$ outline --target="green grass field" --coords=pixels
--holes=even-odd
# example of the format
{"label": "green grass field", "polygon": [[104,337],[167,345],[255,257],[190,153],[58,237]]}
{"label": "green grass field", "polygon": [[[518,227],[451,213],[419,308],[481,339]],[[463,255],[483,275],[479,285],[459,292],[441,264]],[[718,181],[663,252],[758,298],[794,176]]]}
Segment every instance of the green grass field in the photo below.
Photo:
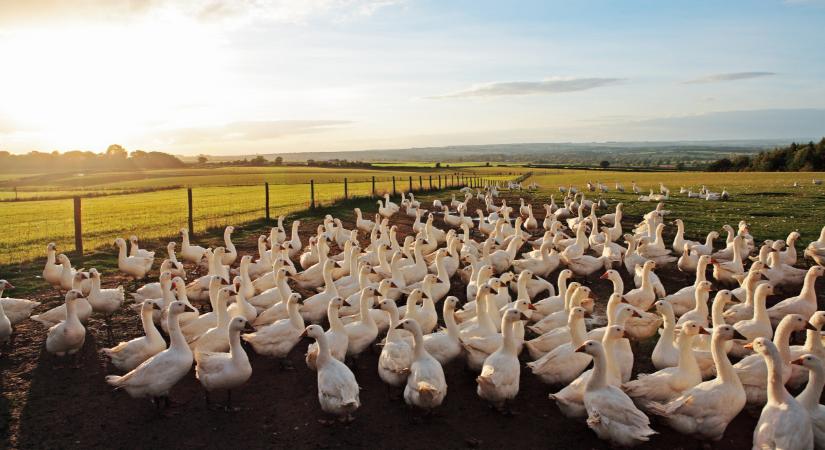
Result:
{"label": "green grass field", "polygon": [[[187,190],[182,188],[86,198],[82,199],[82,230],[85,251],[111,245],[116,236],[127,237],[134,234],[143,239],[150,239],[174,236],[180,228],[187,226]],[[61,251],[74,251],[73,199],[68,198],[61,199],[12,202],[0,202],[0,223],[8,224],[0,236],[0,265],[17,263],[41,256],[48,241],[57,243]],[[411,176],[413,190],[429,189],[429,174],[420,172],[344,171],[315,169],[319,171],[300,170],[295,173],[279,172],[281,184],[270,183],[270,213],[272,217],[310,207],[310,179],[333,180],[335,182],[315,182],[315,205],[327,205],[344,197],[343,177],[360,181],[348,183],[348,196],[369,196],[372,192],[371,176],[376,176],[376,193],[381,194],[393,191],[392,175],[396,177],[396,191],[409,191]],[[193,223],[196,232],[231,224],[236,226],[265,217],[265,193],[264,180],[272,181],[271,172],[252,170],[235,170],[238,174],[234,176],[221,169],[212,178],[201,171],[183,174],[193,182]],[[514,179],[517,175],[493,175],[483,174],[487,179]],[[442,172],[442,186],[447,187],[447,174]],[[433,187],[438,188],[437,174],[433,179]],[[225,185],[232,180],[243,185]],[[102,173],[98,179],[108,175]],[[450,183],[458,181],[452,177]]]}
{"label": "green grass field", "polygon": [[[600,181],[609,187],[609,193],[585,192],[588,198],[604,198],[612,205],[623,201],[625,214],[639,216],[655,208],[656,202],[640,202],[631,189],[631,181],[635,181],[646,194],[650,188],[659,193],[659,182],[663,182],[671,191],[671,198],[665,202],[666,209],[671,211],[670,219],[681,218],[685,223],[687,235],[694,239],[702,239],[710,230],[720,230],[723,224],[735,225],[741,220],[746,220],[750,225],[752,234],[757,240],[785,238],[790,231],[798,231],[803,235],[798,244],[800,249],[816,238],[825,222],[825,186],[812,184],[812,179],[825,177],[824,173],[756,173],[752,172],[732,173],[686,172],[622,172],[575,170],[551,170],[537,169],[527,183],[534,181],[540,185],[535,202],[549,202],[550,195],[554,195],[558,204],[564,196],[558,190],[558,186],[575,186],[581,191],[585,190],[587,181]],[[679,194],[680,186],[697,192],[703,184],[716,193],[726,188],[732,197],[726,202],[687,198],[687,194]],[[614,188],[617,182],[622,183],[627,193],[621,194]],[[793,187],[793,182],[799,182],[800,187]]]}

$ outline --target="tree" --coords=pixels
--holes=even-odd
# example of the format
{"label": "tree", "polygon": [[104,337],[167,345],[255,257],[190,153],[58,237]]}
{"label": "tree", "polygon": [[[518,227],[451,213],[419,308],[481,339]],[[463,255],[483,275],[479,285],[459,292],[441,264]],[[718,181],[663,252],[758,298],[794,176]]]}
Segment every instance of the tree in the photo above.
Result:
{"label": "tree", "polygon": [[107,149],[105,153],[108,157],[112,157],[117,158],[126,159],[128,155],[127,151],[121,146],[117,144],[111,144]]}
{"label": "tree", "polygon": [[435,164],[435,168],[439,168],[441,167],[441,163],[440,162],[436,162]]}
{"label": "tree", "polygon": [[208,158],[204,155],[199,155],[197,158],[197,162],[200,164],[204,164],[208,162]]}
{"label": "tree", "polygon": [[275,165],[279,166],[283,164],[283,157],[279,156],[277,157],[276,157],[274,161]]}
{"label": "tree", "polygon": [[267,161],[266,160],[262,155],[258,155],[250,161],[251,164],[260,166],[261,165],[265,165]]}
{"label": "tree", "polygon": [[488,160],[485,164],[485,166],[490,167],[491,165],[491,164]]}
{"label": "tree", "polygon": [[602,160],[599,164],[602,169],[606,169],[610,166],[610,162],[606,160]]}

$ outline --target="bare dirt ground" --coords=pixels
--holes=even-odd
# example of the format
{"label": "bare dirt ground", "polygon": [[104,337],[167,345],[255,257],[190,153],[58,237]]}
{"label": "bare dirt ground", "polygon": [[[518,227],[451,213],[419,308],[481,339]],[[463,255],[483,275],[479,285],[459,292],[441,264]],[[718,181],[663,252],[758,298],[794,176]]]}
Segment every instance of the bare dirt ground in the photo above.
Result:
{"label": "bare dirt ground", "polygon": [[[104,375],[116,373],[98,350],[107,346],[105,329],[101,319],[91,319],[79,369],[64,368],[54,369],[55,358],[44,351],[45,328],[30,320],[17,327],[14,344],[5,348],[0,364],[0,447],[11,448],[392,448],[608,448],[581,421],[565,419],[546,395],[562,387],[545,385],[523,367],[520,392],[513,405],[514,414],[508,417],[495,411],[476,395],[475,375],[467,371],[460,360],[445,368],[449,389],[445,402],[432,417],[424,417],[389,392],[376,373],[378,350],[362,355],[354,364],[354,372],[362,388],[361,405],[352,424],[327,426],[317,422],[322,417],[317,398],[315,373],[306,368],[303,358],[309,340],[301,341],[289,356],[292,368],[283,368],[280,362],[249,353],[253,369],[252,379],[242,388],[232,393],[234,404],[242,408],[238,413],[206,409],[202,390],[193,373],[182,380],[172,391],[173,406],[168,417],[158,415],[148,400],[134,400],[122,392],[115,392],[104,381]],[[750,449],[752,431],[758,417],[758,411],[743,411],[729,427],[722,442],[704,444],[681,435],[654,420],[653,426],[660,434],[640,448],[692,449],[697,448]],[[114,318],[116,341],[133,338],[141,333],[139,317],[125,306]],[[635,373],[654,371],[648,357],[656,340],[635,343]],[[670,268],[658,272],[669,293],[691,282],[694,277]],[[254,253],[256,236],[267,231],[261,227],[240,232],[236,243],[241,254]],[[612,288],[610,283],[593,276],[583,282],[594,290],[601,311]],[[56,291],[46,290],[32,297],[44,302],[42,310],[62,302]],[[302,240],[314,233],[322,214],[302,222]],[[401,238],[409,232],[412,220],[399,214],[392,222],[398,224]],[[464,286],[455,278],[452,294],[464,301]],[[125,282],[112,273],[103,279],[108,287]],[[796,293],[786,290],[778,293],[773,302]],[[346,215],[345,226],[352,227],[351,213],[334,212]],[[630,216],[625,223],[626,229],[639,219]],[[624,274],[628,286],[633,280]],[[212,398],[223,400],[220,392]],[[549,277],[555,285],[556,273]],[[218,245],[216,236],[208,237]]]}

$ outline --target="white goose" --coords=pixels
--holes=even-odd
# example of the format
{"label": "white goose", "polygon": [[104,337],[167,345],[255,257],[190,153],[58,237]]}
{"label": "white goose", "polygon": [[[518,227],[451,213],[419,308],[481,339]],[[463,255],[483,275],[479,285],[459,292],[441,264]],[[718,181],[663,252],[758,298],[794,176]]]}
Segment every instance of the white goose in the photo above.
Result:
{"label": "white goose", "polygon": [[196,359],[195,375],[206,391],[207,401],[209,401],[209,393],[215,390],[222,389],[227,390],[227,401],[226,408],[231,408],[231,390],[239,387],[246,383],[251,376],[252,370],[248,357],[240,341],[240,332],[249,326],[249,322],[241,316],[232,318],[228,325],[228,352],[202,352],[197,354]]}
{"label": "white goose", "polygon": [[736,417],[746,404],[746,393],[725,352],[725,342],[741,336],[730,325],[724,325],[713,329],[712,348],[713,359],[716,365],[716,378],[701,383],[685,391],[678,397],[665,404],[652,403],[649,408],[652,413],[661,416],[663,421],[678,432],[702,439],[717,441],[723,437],[727,425]]}
{"label": "white goose", "polygon": [[[66,302],[43,313],[31,316],[31,319],[40,323],[48,327],[51,327],[67,319],[67,311]],[[75,313],[82,324],[87,323],[92,311],[92,307],[86,298],[81,295],[75,296],[76,300],[73,302],[75,305]],[[74,277],[76,286],[80,286],[80,280],[87,280],[85,273],[77,272]],[[80,292],[78,289],[72,289],[73,291]]]}
{"label": "white goose", "polygon": [[458,303],[458,299],[453,296],[449,296],[444,300],[443,311],[443,318],[446,328],[434,333],[428,334],[423,337],[423,343],[428,353],[434,357],[441,365],[446,365],[461,354],[462,348],[458,326],[455,321],[454,313]]}
{"label": "white goose", "polygon": [[520,366],[517,352],[518,344],[515,337],[515,322],[528,319],[523,313],[513,308],[506,311],[502,319],[502,327],[503,337],[501,345],[498,350],[486,358],[482,367],[481,373],[476,379],[478,384],[477,393],[481,398],[490,402],[499,409],[503,409],[507,401],[514,399],[519,390]]}
{"label": "white goose", "polygon": [[58,356],[71,355],[75,355],[84,345],[86,333],[86,329],[78,318],[76,304],[81,295],[79,291],[75,290],[71,290],[66,294],[65,301],[65,307],[66,315],[65,320],[63,320],[49,329],[46,340],[46,349],[48,352]]}
{"label": "white goose", "polygon": [[703,255],[699,257],[696,268],[696,277],[693,284],[682,288],[678,291],[664,297],[672,307],[674,314],[680,316],[691,310],[695,305],[696,290],[698,285],[706,280],[706,271],[711,259],[709,255]]}
{"label": "white goose", "polygon": [[[378,372],[380,379],[390,386],[399,387],[406,383],[413,357],[412,344],[408,338],[410,334],[396,328],[399,321],[397,308],[395,302],[389,299],[382,299],[378,306],[390,315],[390,327],[384,341],[378,361]],[[406,320],[414,320],[410,318]]]}
{"label": "white goose", "polygon": [[[759,354],[753,354],[744,358],[733,366],[745,390],[749,404],[763,405],[767,400],[767,382],[768,368],[764,358]],[[773,342],[777,349],[781,358],[782,379],[783,385],[790,378],[791,372],[790,363],[791,359],[790,354],[789,342],[792,332],[815,328],[800,315],[790,314],[781,321],[775,332]],[[743,346],[747,348],[753,348],[753,342]]]}
{"label": "white goose", "polygon": [[441,405],[447,393],[447,385],[440,362],[428,352],[420,326],[413,320],[407,319],[396,326],[413,334],[413,353],[404,391],[404,400],[409,405],[429,410]]}
{"label": "white goose", "polygon": [[13,289],[14,287],[9,281],[0,279],[0,303],[3,307],[5,316],[9,319],[11,327],[29,318],[34,308],[40,305],[42,303],[24,299],[22,299],[3,297],[3,294],[6,289]]}
{"label": "white goose", "polygon": [[767,311],[772,323],[777,324],[786,314],[798,314],[807,320],[817,309],[817,297],[815,289],[816,279],[825,275],[825,267],[821,266],[812,266],[806,274],[804,283],[799,295],[788,298],[774,305]]}
{"label": "white goose", "polygon": [[160,310],[159,304],[151,300],[145,300],[142,304],[140,313],[142,326],[144,331],[144,336],[139,337],[126,342],[121,342],[116,347],[102,349],[102,352],[111,359],[112,364],[120,370],[128,372],[134,369],[148,359],[158,353],[166,349],[166,343],[154,323],[153,318],[153,310]]}
{"label": "white goose", "polygon": [[145,256],[127,256],[126,241],[120,237],[115,240],[115,246],[117,246],[119,250],[118,257],[118,266],[119,270],[135,280],[139,280],[145,277],[151,268],[153,259]]}
{"label": "white goose", "polygon": [[227,301],[229,297],[235,290],[231,287],[222,287],[218,293],[217,297],[215,326],[209,329],[189,344],[195,355],[196,362],[199,358],[199,355],[204,352],[216,352],[221,353],[229,351],[229,327],[230,317],[227,310]]}
{"label": "white goose", "polygon": [[43,279],[55,287],[60,287],[60,282],[62,271],[62,266],[56,263],[56,251],[57,247],[55,243],[52,242],[47,245],[47,258],[42,275]]}
{"label": "white goose", "polygon": [[684,391],[698,385],[702,380],[701,373],[692,349],[694,337],[699,334],[709,334],[705,329],[694,322],[688,321],[682,325],[677,341],[679,356],[677,366],[664,368],[651,374],[639,374],[637,379],[623,384],[622,389],[633,399],[637,406],[645,410],[651,402],[667,402],[681,395]]}
{"label": "white goose", "polygon": [[599,341],[588,340],[575,351],[590,354],[594,361],[594,368],[591,375],[586,383],[583,396],[583,403],[587,413],[587,425],[596,433],[599,438],[609,441],[614,445],[630,447],[648,441],[656,432],[650,428],[648,417],[634,406],[633,401],[620,389],[608,380],[609,370],[605,348]]}
{"label": "white goose", "polygon": [[[329,329],[325,331],[330,354],[334,358],[343,362],[345,358],[349,339],[343,324],[339,316],[339,310],[344,305],[345,301],[339,297],[330,300],[327,313],[329,325]],[[313,370],[317,370],[317,360],[319,352],[317,343],[313,343],[308,347],[305,359],[307,366]]]}
{"label": "white goose", "polygon": [[238,256],[238,252],[233,242],[232,241],[231,236],[235,229],[233,226],[227,226],[224,231],[223,235],[225,252],[222,256],[221,261],[223,265],[231,266],[236,260]]}
{"label": "white goose", "polygon": [[808,379],[810,380],[803,391],[795,398],[807,411],[810,418],[813,430],[814,440],[814,447],[818,449],[825,448],[825,406],[820,405],[819,401],[825,382],[825,366],[822,358],[811,354],[806,354],[791,362],[795,367],[800,366],[805,368],[810,372]]}
{"label": "white goose", "polygon": [[[585,418],[589,416],[584,403],[584,396],[588,382],[593,375],[595,369],[590,369],[580,375],[563,389],[554,394],[550,394],[549,398],[555,401],[564,416],[570,418]],[[606,382],[618,387],[622,381],[620,370],[615,360],[614,349],[614,344],[623,338],[624,330],[622,326],[614,325],[606,328],[602,341],[602,345],[605,350],[604,354],[605,358],[600,370],[606,370],[607,377]]]}
{"label": "white goose", "polygon": [[360,389],[353,373],[344,363],[331,356],[326,336],[323,329],[317,325],[309,325],[302,334],[315,339],[318,347],[318,356],[316,361],[317,371],[318,397],[321,408],[325,413],[337,416],[343,420],[352,421],[352,415],[360,406],[359,393]]}
{"label": "white goose", "polygon": [[588,355],[574,351],[583,344],[586,338],[586,330],[584,320],[586,313],[585,309],[581,307],[575,307],[570,310],[567,326],[571,340],[556,347],[533,362],[526,363],[528,368],[544,382],[548,384],[569,384],[585,370],[592,360]]}
{"label": "white goose", "polygon": [[355,356],[361,353],[375,341],[378,333],[378,328],[374,319],[370,312],[372,303],[376,293],[376,288],[369,286],[362,290],[359,301],[360,307],[359,314],[360,318],[356,321],[345,325],[345,330],[348,336],[347,356]]}
{"label": "white goose", "polygon": [[814,448],[814,437],[810,417],[806,409],[793,397],[788,393],[784,386],[784,368],[786,363],[775,345],[766,338],[757,338],[753,343],[753,348],[759,355],[753,355],[764,359],[767,373],[767,402],[763,408],[760,417],[753,434],[753,448],[768,448],[801,450]]}
{"label": "white goose", "polygon": [[192,307],[183,302],[177,301],[169,305],[168,326],[171,342],[170,347],[153,356],[128,373],[122,376],[110,375],[106,377],[106,382],[119,389],[123,389],[133,398],[150,397],[155,403],[162,399],[168,399],[169,392],[176,383],[190,372],[193,361],[193,355],[182,334],[178,322],[179,315]]}
{"label": "white goose", "polygon": [[190,242],[189,231],[183,227],[180,232],[182,242],[181,247],[181,257],[186,261],[197,264],[201,262],[207,249],[200,246],[191,245]]}
{"label": "white goose", "polygon": [[285,358],[295,345],[298,343],[305,328],[304,321],[299,312],[302,300],[298,294],[294,294],[288,298],[287,304],[288,318],[279,320],[272,324],[263,327],[252,333],[242,335],[243,340],[250,343],[256,353],[277,358]]}

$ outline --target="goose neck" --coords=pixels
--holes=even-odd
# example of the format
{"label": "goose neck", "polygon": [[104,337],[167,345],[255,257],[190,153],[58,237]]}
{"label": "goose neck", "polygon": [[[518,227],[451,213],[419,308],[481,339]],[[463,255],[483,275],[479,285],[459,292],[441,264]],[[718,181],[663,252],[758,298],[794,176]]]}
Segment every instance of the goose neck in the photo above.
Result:
{"label": "goose neck", "polygon": [[808,382],[803,391],[797,396],[797,400],[809,411],[819,408],[819,401],[823,388],[825,385],[825,372],[823,372],[821,365],[810,369],[809,374]]}
{"label": "goose neck", "polygon": [[606,387],[607,383],[608,362],[607,351],[604,347],[595,353],[595,355],[592,355],[594,363],[591,375],[586,384],[585,390],[592,391]]}

